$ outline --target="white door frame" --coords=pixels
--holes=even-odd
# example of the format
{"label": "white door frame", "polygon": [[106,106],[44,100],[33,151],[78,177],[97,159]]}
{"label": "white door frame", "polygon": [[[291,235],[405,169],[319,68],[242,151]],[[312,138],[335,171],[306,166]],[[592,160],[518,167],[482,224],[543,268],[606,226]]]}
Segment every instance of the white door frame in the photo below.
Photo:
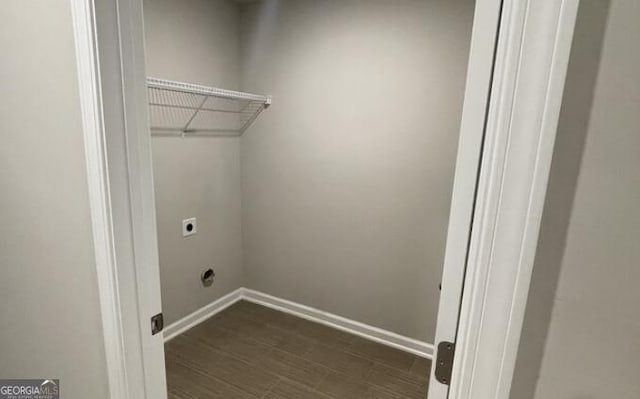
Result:
{"label": "white door frame", "polygon": [[[482,155],[487,109],[490,97],[497,40],[499,33],[502,0],[476,0],[471,40],[455,170],[443,268],[441,280],[441,289],[435,336],[433,360],[437,358],[438,342],[456,342],[458,322],[470,236],[470,229],[473,219],[480,161]],[[432,367],[428,398],[433,399],[447,399],[449,386],[438,382],[435,376],[435,367]]]}
{"label": "white door frame", "polygon": [[90,204],[110,397],[116,399],[166,398],[163,334],[152,335],[150,317],[161,312],[159,270],[151,157],[144,61],[142,0],[71,0],[84,135]]}
{"label": "white door frame", "polygon": [[[437,360],[437,343],[445,341],[456,343],[450,387],[435,380],[433,367],[428,399],[509,398],[510,390],[527,299],[547,183],[578,4],[578,0],[504,0],[502,5],[488,109],[482,120],[486,125],[478,182],[471,187],[459,186],[468,181],[466,167],[472,156],[464,158],[461,154],[474,148],[479,120],[475,103],[481,100],[479,92],[466,92],[445,262],[435,344]],[[474,45],[474,40],[491,33],[491,18],[495,18],[495,8],[478,0],[475,16],[467,86],[483,83],[483,76],[474,76],[479,68],[486,67],[486,54],[473,54],[482,50],[482,43]],[[464,228],[461,224],[471,212],[472,218],[468,251],[462,251]],[[468,209],[472,190],[477,190],[473,212]],[[459,312],[459,319],[450,317]]]}
{"label": "white door frame", "polygon": [[[533,262],[578,0],[504,0],[491,91],[473,219],[467,267],[456,339],[457,344],[449,399],[508,399]],[[143,41],[142,0],[71,0],[73,16],[96,262],[110,394],[113,399],[166,398],[162,334],[151,336],[150,317],[161,311],[150,141],[147,113]],[[498,0],[479,0],[476,13],[494,14]],[[445,399],[447,390],[441,390],[430,395],[430,399]],[[447,316],[442,310],[452,303],[443,299],[438,321]],[[482,89],[474,81],[467,80],[467,91]],[[461,274],[460,264],[455,271],[445,264],[445,273]],[[485,31],[474,29],[474,41]],[[452,201],[469,202],[458,195]]]}
{"label": "white door frame", "polygon": [[508,399],[517,355],[537,243],[565,80],[579,0],[530,0],[526,1],[504,1],[503,6],[482,161],[460,313],[452,378],[449,399],[485,398]]}

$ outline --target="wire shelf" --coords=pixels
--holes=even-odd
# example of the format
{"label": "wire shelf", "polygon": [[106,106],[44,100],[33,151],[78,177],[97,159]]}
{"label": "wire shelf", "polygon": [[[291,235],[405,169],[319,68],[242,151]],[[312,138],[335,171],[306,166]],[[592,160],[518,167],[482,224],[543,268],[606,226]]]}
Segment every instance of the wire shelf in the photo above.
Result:
{"label": "wire shelf", "polygon": [[271,96],[267,96],[234,91],[187,83],[148,77],[147,82],[151,131],[152,135],[175,135],[184,136],[188,134],[195,135],[236,136],[242,135],[261,112],[271,104]]}

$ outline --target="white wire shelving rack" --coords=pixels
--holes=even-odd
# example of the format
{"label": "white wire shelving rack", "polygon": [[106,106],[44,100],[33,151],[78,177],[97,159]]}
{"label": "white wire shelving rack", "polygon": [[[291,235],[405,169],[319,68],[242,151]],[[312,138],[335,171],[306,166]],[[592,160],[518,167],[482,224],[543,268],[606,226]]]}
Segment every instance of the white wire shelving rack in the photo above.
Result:
{"label": "white wire shelving rack", "polygon": [[228,90],[200,85],[148,77],[147,81],[151,134],[157,136],[172,136],[201,135],[224,136],[241,136],[255,120],[261,112],[271,104],[271,96],[260,95]]}

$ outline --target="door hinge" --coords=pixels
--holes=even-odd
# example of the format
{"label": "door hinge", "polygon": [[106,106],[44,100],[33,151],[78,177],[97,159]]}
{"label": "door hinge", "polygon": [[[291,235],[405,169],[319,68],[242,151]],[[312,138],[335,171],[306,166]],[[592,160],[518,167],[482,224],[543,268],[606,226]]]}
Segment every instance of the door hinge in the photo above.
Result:
{"label": "door hinge", "polygon": [[164,326],[163,315],[164,314],[160,313],[150,318],[152,319],[151,320],[151,329],[152,335],[154,335],[162,331]]}
{"label": "door hinge", "polygon": [[453,361],[455,350],[455,343],[443,341],[438,344],[435,374],[436,380],[443,384],[449,385],[450,383],[452,372]]}

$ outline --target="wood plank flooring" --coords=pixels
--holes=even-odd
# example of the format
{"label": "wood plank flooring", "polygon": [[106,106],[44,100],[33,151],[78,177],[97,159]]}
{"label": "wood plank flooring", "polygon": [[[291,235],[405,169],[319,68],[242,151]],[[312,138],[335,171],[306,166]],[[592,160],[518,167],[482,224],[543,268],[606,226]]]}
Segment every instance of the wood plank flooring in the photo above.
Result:
{"label": "wood plank flooring", "polygon": [[169,399],[201,399],[210,398],[243,399],[415,399],[426,399],[430,361],[350,334],[245,301],[241,301],[165,344],[166,364]]}

